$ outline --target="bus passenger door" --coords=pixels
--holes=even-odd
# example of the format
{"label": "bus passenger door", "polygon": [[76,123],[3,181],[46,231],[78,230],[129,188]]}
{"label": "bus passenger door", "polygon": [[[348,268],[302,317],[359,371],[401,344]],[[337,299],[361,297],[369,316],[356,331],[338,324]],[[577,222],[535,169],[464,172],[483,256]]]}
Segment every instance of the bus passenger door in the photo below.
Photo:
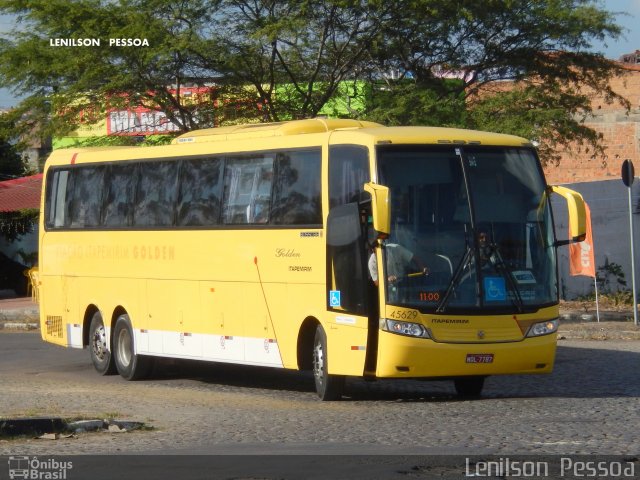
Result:
{"label": "bus passenger door", "polygon": [[327,336],[329,364],[329,373],[333,374],[362,376],[365,371],[365,361],[369,356],[376,357],[376,346],[369,341],[370,320],[372,301],[369,291],[369,283],[367,271],[367,252],[360,208],[356,202],[335,207],[329,213],[327,224],[327,297],[328,309],[331,313]]}

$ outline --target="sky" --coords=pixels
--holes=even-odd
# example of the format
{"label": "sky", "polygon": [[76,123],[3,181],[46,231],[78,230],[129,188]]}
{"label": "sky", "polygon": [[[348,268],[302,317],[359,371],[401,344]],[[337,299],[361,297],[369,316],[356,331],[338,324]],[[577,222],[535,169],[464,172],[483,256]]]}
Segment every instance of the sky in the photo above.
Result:
{"label": "sky", "polygon": [[[633,52],[640,49],[640,0],[597,0],[600,5],[609,11],[618,14],[616,18],[618,22],[623,28],[623,37],[616,41],[610,40],[604,43],[600,42],[594,42],[594,50],[603,53],[607,58],[614,59],[618,59],[621,55]],[[0,108],[6,108],[16,105],[18,101],[10,91],[0,87]],[[0,15],[0,33],[6,32],[12,29],[13,23],[10,17]]]}
{"label": "sky", "polygon": [[634,52],[636,50],[640,50],[640,0],[599,0],[599,3],[608,11],[619,14],[616,18],[618,23],[623,27],[623,36],[617,41],[610,40],[604,44],[598,42],[594,42],[595,50],[604,54],[607,58],[614,59],[618,59],[621,55]]}

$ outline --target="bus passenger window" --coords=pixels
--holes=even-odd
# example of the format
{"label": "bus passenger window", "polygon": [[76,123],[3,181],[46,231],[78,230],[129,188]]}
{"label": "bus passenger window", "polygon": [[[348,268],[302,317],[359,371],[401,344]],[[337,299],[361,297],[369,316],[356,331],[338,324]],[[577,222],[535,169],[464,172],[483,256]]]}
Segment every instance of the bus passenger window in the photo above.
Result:
{"label": "bus passenger window", "polygon": [[177,226],[204,226],[217,225],[220,219],[223,178],[223,169],[224,163],[222,158],[207,158],[203,159],[185,160],[181,167],[179,195],[177,205]]}
{"label": "bus passenger window", "polygon": [[89,166],[87,167],[79,167],[70,171],[71,177],[71,188],[67,196],[68,206],[68,227],[73,228],[99,227],[100,222],[100,218],[104,180],[105,167],[101,166]]}
{"label": "bus passenger window", "polygon": [[67,170],[55,170],[49,177],[49,181],[47,187],[46,216],[46,224],[47,228],[63,228],[65,225],[65,209],[69,171]]}
{"label": "bus passenger window", "polygon": [[130,225],[131,210],[136,179],[136,170],[137,164],[133,163],[112,164],[111,166],[107,182],[109,186],[105,201],[102,224],[105,226],[120,227],[125,227]]}
{"label": "bus passenger window", "polygon": [[273,179],[273,157],[262,157],[254,158],[241,157],[228,159],[224,179],[224,224],[251,224],[268,222],[268,214],[270,206],[271,190]]}
{"label": "bus passenger window", "polygon": [[271,223],[278,225],[322,225],[321,198],[321,152],[318,150],[294,151],[283,152],[278,155],[276,173],[277,171],[271,215]]}
{"label": "bus passenger window", "polygon": [[139,179],[136,190],[133,211],[133,226],[147,226],[152,227],[169,226],[173,225],[173,211],[177,190],[176,179],[178,162],[174,161],[156,162],[143,162],[139,164]]}
{"label": "bus passenger window", "polygon": [[330,146],[329,153],[329,200],[331,209],[337,206],[360,201],[363,194],[363,184],[370,181],[368,153],[367,149],[359,146],[346,145]]}

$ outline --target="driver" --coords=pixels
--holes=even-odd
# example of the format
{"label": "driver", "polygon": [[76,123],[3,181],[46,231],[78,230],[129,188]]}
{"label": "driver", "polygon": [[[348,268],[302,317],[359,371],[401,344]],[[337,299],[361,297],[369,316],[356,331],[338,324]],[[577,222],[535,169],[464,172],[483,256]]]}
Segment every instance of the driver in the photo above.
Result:
{"label": "driver", "polygon": [[[388,282],[392,284],[414,272],[423,275],[428,275],[429,271],[427,267],[408,249],[398,244],[392,243],[385,244],[386,258],[386,269]],[[370,276],[375,285],[379,286],[377,258],[374,250],[368,260],[368,267]]]}

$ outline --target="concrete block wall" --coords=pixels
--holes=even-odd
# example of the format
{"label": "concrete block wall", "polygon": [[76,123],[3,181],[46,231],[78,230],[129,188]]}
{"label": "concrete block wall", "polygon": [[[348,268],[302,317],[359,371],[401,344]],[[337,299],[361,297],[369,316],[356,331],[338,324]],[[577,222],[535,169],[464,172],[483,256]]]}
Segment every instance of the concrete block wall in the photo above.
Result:
{"label": "concrete block wall", "polygon": [[[566,186],[580,192],[590,207],[591,215],[595,262],[596,267],[602,267],[606,261],[620,265],[624,272],[627,283],[626,289],[631,290],[631,265],[628,196],[629,190],[619,179],[568,184]],[[564,246],[557,249],[558,256],[561,298],[570,300],[582,295],[592,294],[594,290],[593,278],[581,276],[570,276],[569,271],[569,248]],[[633,236],[635,255],[636,282],[640,284],[640,179],[636,179],[631,189],[634,230]],[[557,238],[562,240],[568,238],[567,211],[565,201],[554,195],[552,202]],[[640,285],[635,286],[640,294]]]}

